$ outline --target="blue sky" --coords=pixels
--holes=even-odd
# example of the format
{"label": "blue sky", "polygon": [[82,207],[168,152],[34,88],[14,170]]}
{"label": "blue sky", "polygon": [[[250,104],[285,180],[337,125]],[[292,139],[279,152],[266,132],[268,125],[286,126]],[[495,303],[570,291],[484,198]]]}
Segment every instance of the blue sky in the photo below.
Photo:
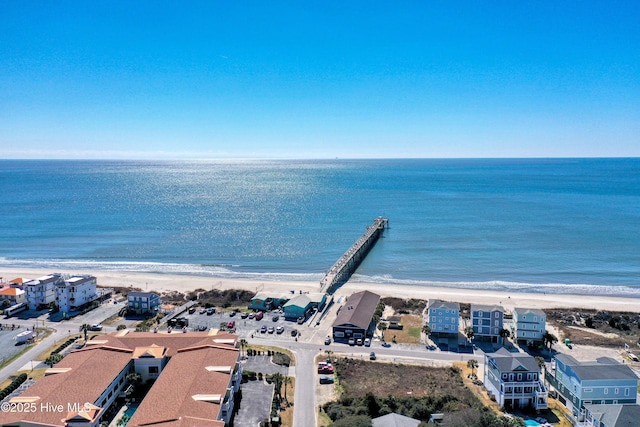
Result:
{"label": "blue sky", "polygon": [[640,3],[635,1],[491,2],[422,1],[418,2],[291,2],[33,1],[21,2],[0,0],[0,158],[166,158],[503,157],[640,156]]}

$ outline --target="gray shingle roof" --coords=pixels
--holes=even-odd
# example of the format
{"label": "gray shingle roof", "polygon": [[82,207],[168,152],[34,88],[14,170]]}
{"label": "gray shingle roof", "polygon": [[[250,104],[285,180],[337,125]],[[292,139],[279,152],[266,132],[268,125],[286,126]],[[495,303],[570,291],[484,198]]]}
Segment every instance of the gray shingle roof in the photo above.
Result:
{"label": "gray shingle roof", "polygon": [[591,413],[593,417],[608,427],[637,427],[640,416],[640,406],[636,404],[602,404],[598,405],[588,404],[584,404],[585,408]]}
{"label": "gray shingle roof", "polygon": [[538,372],[539,368],[535,358],[525,353],[512,353],[504,348],[500,348],[497,352],[485,355],[489,358],[493,359],[496,365],[501,372],[511,372],[524,369],[529,372]]}
{"label": "gray shingle roof", "polygon": [[416,427],[420,424],[420,420],[418,420],[405,416],[394,413],[392,413],[376,418],[372,419],[372,427]]}
{"label": "gray shingle roof", "polygon": [[346,302],[341,308],[333,324],[333,327],[349,324],[354,325],[363,329],[367,329],[372,319],[380,299],[380,296],[369,291],[363,291],[352,294]]}
{"label": "gray shingle roof", "polygon": [[434,309],[441,308],[458,310],[460,309],[460,305],[456,302],[452,302],[444,301],[437,299],[431,299],[429,300],[428,309],[436,308]]}
{"label": "gray shingle roof", "polygon": [[570,367],[581,380],[597,380],[606,379],[610,380],[627,379],[632,379],[637,380],[638,378],[633,371],[626,365],[609,358],[601,358],[596,361],[588,362],[581,362],[570,356],[562,354],[558,354],[555,359]]}

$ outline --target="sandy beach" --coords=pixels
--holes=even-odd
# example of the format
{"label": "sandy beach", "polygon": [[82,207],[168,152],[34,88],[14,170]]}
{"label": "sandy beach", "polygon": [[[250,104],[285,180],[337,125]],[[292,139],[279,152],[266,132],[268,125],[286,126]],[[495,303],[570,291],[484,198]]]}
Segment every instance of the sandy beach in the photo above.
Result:
{"label": "sandy beach", "polygon": [[[464,303],[499,304],[509,311],[517,306],[531,308],[587,308],[605,310],[640,312],[640,300],[635,298],[542,293],[501,292],[497,291],[434,287],[378,284],[374,283],[353,283],[349,282],[336,291],[336,296],[348,295],[363,290],[369,290],[385,297],[414,298],[427,300],[434,298]],[[320,292],[320,284],[315,282],[287,281],[260,281],[206,277],[191,275],[181,275],[126,272],[98,271],[77,271],[54,271],[69,274],[90,274],[96,276],[98,285],[106,287],[132,287],[160,293],[174,291],[185,293],[197,289],[244,289],[256,292],[262,291],[287,292],[293,290],[297,292]],[[3,269],[0,274],[6,281],[20,277],[27,280],[47,275],[55,272],[50,270],[28,269]]]}

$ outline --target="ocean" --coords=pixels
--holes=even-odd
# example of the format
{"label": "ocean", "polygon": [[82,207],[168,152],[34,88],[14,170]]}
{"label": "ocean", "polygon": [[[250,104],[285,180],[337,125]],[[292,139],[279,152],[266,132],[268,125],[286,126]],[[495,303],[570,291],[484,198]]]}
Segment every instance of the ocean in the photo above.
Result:
{"label": "ocean", "polygon": [[539,292],[640,296],[640,159],[465,159],[177,161],[54,161],[0,160],[0,275],[3,267],[38,268],[69,272],[83,269],[195,274],[216,277],[237,277],[261,280],[318,280],[379,215],[389,218],[389,227],[350,280],[361,282]]}

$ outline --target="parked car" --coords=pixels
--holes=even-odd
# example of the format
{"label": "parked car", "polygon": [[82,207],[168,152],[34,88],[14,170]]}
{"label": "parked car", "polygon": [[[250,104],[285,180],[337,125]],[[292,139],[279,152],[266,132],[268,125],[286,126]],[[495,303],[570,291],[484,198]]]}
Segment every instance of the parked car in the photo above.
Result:
{"label": "parked car", "polygon": [[318,366],[318,373],[321,374],[332,374],[334,373],[334,369],[332,365],[324,363],[320,363]]}
{"label": "parked car", "polygon": [[250,314],[246,312],[242,312],[240,316],[242,319],[246,319],[249,315]]}
{"label": "parked car", "polygon": [[89,330],[92,331],[102,331],[103,328],[102,325],[96,324],[94,324],[90,326]]}
{"label": "parked car", "polygon": [[291,335],[292,337],[296,337],[298,335],[298,331],[296,329],[292,329],[294,330],[291,330]]}
{"label": "parked car", "polygon": [[382,345],[382,347],[388,348],[391,347],[391,344],[386,342],[383,342]]}
{"label": "parked car", "polygon": [[229,314],[230,317],[234,317],[237,313],[236,311],[231,311]]}
{"label": "parked car", "polygon": [[275,332],[275,328],[271,326],[269,327],[268,327],[267,331],[269,334],[273,334]]}
{"label": "parked car", "polygon": [[366,338],[364,341],[364,345],[368,347],[372,346],[371,345],[371,340],[370,338]]}
{"label": "parked car", "polygon": [[280,326],[279,325],[276,329],[276,333],[278,334],[282,334],[284,331],[284,327]]}
{"label": "parked car", "polygon": [[299,317],[297,320],[297,324],[301,325],[304,324],[305,320],[305,318],[303,317]]}
{"label": "parked car", "polygon": [[320,384],[332,384],[334,381],[333,377],[322,375],[319,380]]}
{"label": "parked car", "polygon": [[260,330],[260,333],[266,333],[267,331],[267,327],[264,325],[263,324]]}
{"label": "parked car", "polygon": [[194,314],[196,312],[196,308],[197,307],[193,306],[189,308],[188,311],[189,314]]}
{"label": "parked car", "polygon": [[356,345],[361,346],[363,345],[363,340],[359,338],[357,339],[356,340]]}
{"label": "parked car", "polygon": [[233,320],[229,321],[227,325],[227,329],[231,330],[235,329],[235,322],[236,321]]}
{"label": "parked car", "polygon": [[262,320],[264,315],[263,312],[259,312],[255,314],[255,320]]}
{"label": "parked car", "polygon": [[205,308],[201,308],[199,312],[199,314],[205,314],[207,311],[207,309]]}
{"label": "parked car", "polygon": [[213,315],[215,312],[216,311],[214,307],[210,307],[212,308],[208,308],[206,314],[209,315]]}
{"label": "parked car", "polygon": [[349,338],[348,343],[350,346],[354,346],[355,344],[355,339],[353,338]]}
{"label": "parked car", "polygon": [[255,315],[255,313],[251,312],[250,314],[249,312],[248,318],[250,319],[254,319]]}
{"label": "parked car", "polygon": [[331,339],[330,337],[326,337],[324,341],[325,346],[326,345],[330,345],[331,343]]}
{"label": "parked car", "polygon": [[274,322],[277,322],[279,320],[279,316],[278,315],[274,315],[272,318],[273,323]]}
{"label": "parked car", "polygon": [[376,356],[375,352],[370,352],[369,358],[371,359],[369,360],[376,360]]}

